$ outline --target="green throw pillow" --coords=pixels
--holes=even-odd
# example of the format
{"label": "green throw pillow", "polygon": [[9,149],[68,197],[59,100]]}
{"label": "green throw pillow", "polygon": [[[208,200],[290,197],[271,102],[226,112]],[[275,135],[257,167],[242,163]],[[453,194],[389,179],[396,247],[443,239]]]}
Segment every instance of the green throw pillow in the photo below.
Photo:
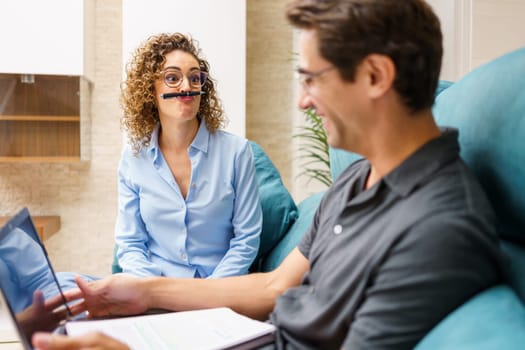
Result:
{"label": "green throw pillow", "polygon": [[321,191],[308,197],[299,203],[298,208],[298,218],[285,235],[269,253],[262,262],[260,270],[263,272],[271,271],[278,267],[288,255],[298,244],[312,223],[314,215],[325,192]]}
{"label": "green throw pillow", "polygon": [[254,142],[250,141],[254,158],[256,177],[257,182],[259,186],[259,193],[263,216],[263,220],[260,245],[259,251],[251,270],[254,271],[259,271],[261,258],[264,258],[288,231],[297,218],[298,214],[296,204],[288,191],[284,186],[280,174],[272,162],[260,146]]}

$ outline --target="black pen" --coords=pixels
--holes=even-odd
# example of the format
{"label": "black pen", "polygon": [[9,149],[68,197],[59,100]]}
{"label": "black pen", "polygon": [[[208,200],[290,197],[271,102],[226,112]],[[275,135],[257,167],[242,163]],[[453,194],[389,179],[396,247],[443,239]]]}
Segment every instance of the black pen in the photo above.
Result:
{"label": "black pen", "polygon": [[164,99],[168,99],[183,96],[195,96],[204,95],[205,93],[205,91],[188,91],[190,92],[172,93],[167,93],[159,95]]}

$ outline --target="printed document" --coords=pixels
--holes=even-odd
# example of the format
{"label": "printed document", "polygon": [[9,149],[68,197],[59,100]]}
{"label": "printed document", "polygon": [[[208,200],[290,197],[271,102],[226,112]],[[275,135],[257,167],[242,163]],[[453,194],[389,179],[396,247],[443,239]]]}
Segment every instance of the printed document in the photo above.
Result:
{"label": "printed document", "polygon": [[276,328],[271,324],[255,320],[239,314],[228,308],[214,308],[202,310],[175,312],[101,320],[90,320],[70,322],[66,324],[67,333],[72,336],[79,335],[92,331],[102,332],[125,343],[134,350],[148,350],[195,349],[204,350],[233,348],[237,347],[245,349],[250,347],[242,346],[253,342],[258,346],[273,341],[273,334]]}

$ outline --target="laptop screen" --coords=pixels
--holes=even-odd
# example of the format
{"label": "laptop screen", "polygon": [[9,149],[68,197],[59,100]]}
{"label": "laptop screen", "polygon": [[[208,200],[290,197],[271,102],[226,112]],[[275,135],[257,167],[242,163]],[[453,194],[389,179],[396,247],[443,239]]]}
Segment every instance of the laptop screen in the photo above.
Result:
{"label": "laptop screen", "polygon": [[[30,338],[35,331],[52,331],[67,317],[71,315],[64,298],[55,274],[49,261],[44,247],[40,240],[27,208],[24,208],[9,220],[0,231],[0,284],[8,304],[15,316],[18,324],[30,343]],[[40,305],[42,299],[47,301],[54,300],[52,309]],[[37,298],[40,302],[35,304],[34,299],[36,290],[41,291],[41,295],[37,293]]]}
{"label": "laptop screen", "polygon": [[21,335],[22,333],[16,321],[15,320],[14,315],[7,302],[6,296],[0,287],[0,349],[5,349],[20,350],[31,349],[30,345],[27,341],[26,337]]}

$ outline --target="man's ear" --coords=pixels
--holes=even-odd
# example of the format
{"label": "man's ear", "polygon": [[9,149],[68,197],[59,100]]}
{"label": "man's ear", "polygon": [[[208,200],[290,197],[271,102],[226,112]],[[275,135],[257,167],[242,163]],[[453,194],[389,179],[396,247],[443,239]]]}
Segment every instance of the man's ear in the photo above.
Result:
{"label": "man's ear", "polygon": [[395,66],[391,58],[385,55],[375,54],[370,54],[363,61],[365,70],[368,80],[368,95],[372,98],[377,98],[383,96],[392,87],[396,74]]}

